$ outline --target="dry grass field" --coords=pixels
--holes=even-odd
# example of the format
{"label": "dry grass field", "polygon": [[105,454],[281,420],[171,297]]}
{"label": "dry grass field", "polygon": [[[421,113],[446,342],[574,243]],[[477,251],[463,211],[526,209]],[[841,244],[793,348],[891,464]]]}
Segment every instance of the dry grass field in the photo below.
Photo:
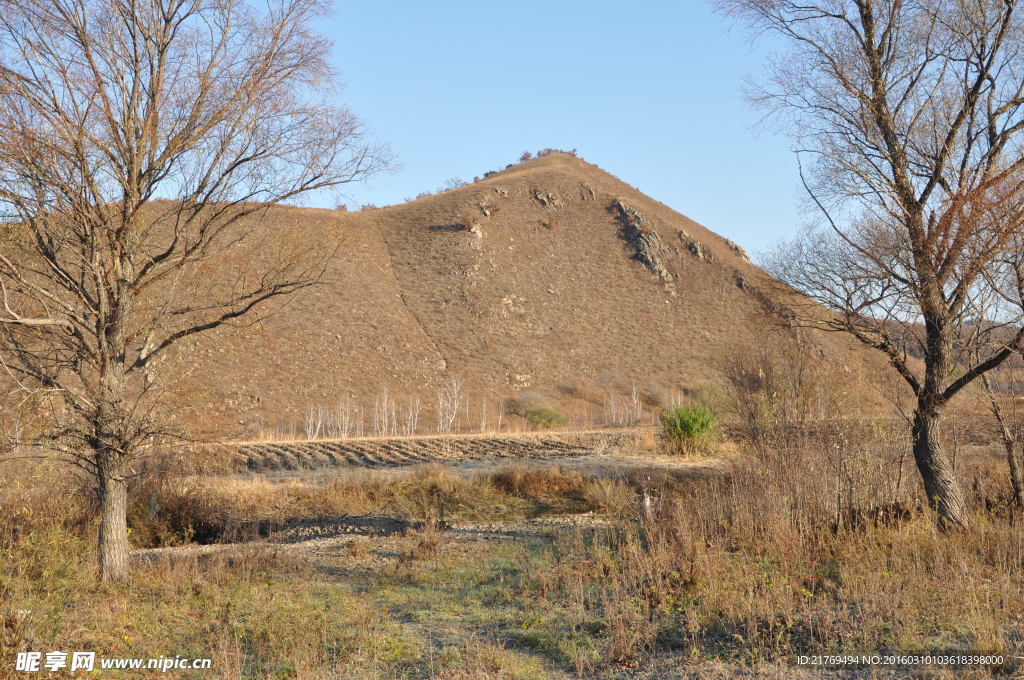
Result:
{"label": "dry grass field", "polygon": [[[588,474],[544,460],[532,466],[500,461],[494,470],[471,474],[441,464],[408,466],[399,474],[339,468],[333,477],[275,478],[258,475],[155,477],[135,489],[131,518],[136,567],[129,583],[98,586],[92,574],[95,526],[89,519],[89,499],[66,477],[41,467],[37,477],[6,480],[0,515],[0,594],[4,603],[0,655],[26,647],[84,646],[108,655],[158,656],[169,652],[214,657],[214,671],[198,678],[655,678],[822,677],[794,664],[800,654],[984,649],[1007,654],[1004,666],[982,669],[862,669],[844,677],[1012,677],[1022,670],[1011,657],[1023,655],[1024,546],[1019,513],[1009,506],[1003,462],[977,429],[961,446],[961,468],[971,481],[974,525],[966,532],[943,535],[922,507],[903,435],[886,424],[833,422],[802,431],[771,427],[717,446],[717,466],[670,469],[630,467],[622,475]],[[654,452],[633,448],[618,455],[644,462]]]}

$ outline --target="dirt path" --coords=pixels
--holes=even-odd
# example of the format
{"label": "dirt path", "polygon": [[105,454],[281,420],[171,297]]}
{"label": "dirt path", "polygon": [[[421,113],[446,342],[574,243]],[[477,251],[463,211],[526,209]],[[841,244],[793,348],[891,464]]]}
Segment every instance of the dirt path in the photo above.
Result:
{"label": "dirt path", "polygon": [[[257,478],[272,482],[299,482],[316,485],[325,484],[336,478],[395,476],[412,475],[427,465],[441,466],[451,473],[465,478],[492,473],[513,466],[539,468],[556,465],[565,470],[597,477],[647,479],[653,484],[664,478],[700,478],[721,474],[728,468],[728,457],[706,458],[684,458],[615,447],[593,450],[554,444],[547,440],[543,456],[469,458],[450,456],[379,467],[350,464],[308,469],[245,470],[227,476],[207,478],[214,483],[219,479]],[[344,516],[310,521],[300,521],[277,527],[264,539],[248,543],[196,545],[138,550],[132,554],[137,559],[152,560],[190,555],[199,556],[257,546],[268,546],[313,554],[328,548],[335,559],[352,559],[335,549],[337,541],[367,541],[375,549],[354,551],[365,557],[376,553],[385,563],[394,552],[392,543],[400,542],[407,533],[422,529],[422,524],[395,517],[377,516]],[[481,523],[455,522],[443,527],[447,543],[456,544],[531,539],[548,539],[559,530],[606,525],[605,520],[590,513],[581,515],[547,516],[535,519]],[[475,437],[471,440],[486,440],[489,447],[495,442],[493,437]]]}
{"label": "dirt path", "polygon": [[[456,523],[442,533],[434,552],[416,556],[417,547],[430,533],[417,530],[380,534],[365,529],[367,517],[351,524],[339,520],[337,533],[323,533],[325,527],[294,527],[259,543],[199,546],[133,552],[134,559],[160,560],[193,555],[200,557],[216,553],[226,557],[249,550],[268,550],[296,559],[320,579],[345,586],[370,598],[377,609],[389,611],[391,618],[427,642],[438,653],[447,648],[465,646],[511,636],[503,648],[544,668],[542,677],[548,680],[570,680],[579,676],[538,649],[514,642],[515,632],[495,623],[482,624],[471,617],[463,618],[458,597],[424,587],[393,585],[406,582],[400,575],[406,569],[431,571],[440,565],[469,564],[489,558],[495,545],[511,542],[543,544],[562,532],[606,528],[609,521],[589,513],[529,520]],[[867,670],[845,671],[804,669],[785,664],[764,664],[755,669],[744,665],[713,661],[690,662],[672,654],[662,654],[622,668],[606,668],[597,676],[605,680],[753,680],[809,680],[822,678],[853,680],[893,680],[907,676],[897,670],[874,672]],[[421,608],[437,605],[437,615],[423,616]],[[953,678],[949,674],[935,678]]]}

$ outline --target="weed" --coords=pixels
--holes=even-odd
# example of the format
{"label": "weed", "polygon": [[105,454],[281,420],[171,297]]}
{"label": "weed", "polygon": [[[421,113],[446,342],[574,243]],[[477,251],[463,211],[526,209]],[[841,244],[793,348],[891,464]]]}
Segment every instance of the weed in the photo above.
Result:
{"label": "weed", "polygon": [[671,452],[686,454],[707,453],[713,448],[717,433],[717,419],[709,407],[701,403],[691,405],[673,404],[662,409],[660,415],[663,436],[667,447]]}

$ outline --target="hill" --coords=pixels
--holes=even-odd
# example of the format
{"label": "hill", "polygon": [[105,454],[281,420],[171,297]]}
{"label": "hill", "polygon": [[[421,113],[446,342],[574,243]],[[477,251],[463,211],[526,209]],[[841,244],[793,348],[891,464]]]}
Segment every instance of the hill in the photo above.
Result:
{"label": "hill", "polygon": [[[509,401],[556,405],[580,423],[599,423],[607,414],[609,400],[618,400],[622,409],[632,393],[648,407],[713,381],[728,354],[764,342],[786,319],[771,290],[778,283],[751,263],[741,248],[587,162],[569,154],[555,153],[512,166],[471,184],[395,206],[351,212],[287,207],[274,208],[276,219],[301,222],[308,238],[343,236],[341,251],[330,261],[324,285],[303,294],[257,326],[221,332],[185,348],[192,371],[189,403],[199,428],[235,437],[301,431],[308,409],[361,408],[365,433],[371,433],[374,404],[386,387],[395,419],[401,424],[410,399],[420,399],[420,430],[432,429],[439,391],[453,376],[464,382],[459,423],[492,426]],[[848,345],[833,337],[818,337],[821,353],[840,366],[847,360]]]}

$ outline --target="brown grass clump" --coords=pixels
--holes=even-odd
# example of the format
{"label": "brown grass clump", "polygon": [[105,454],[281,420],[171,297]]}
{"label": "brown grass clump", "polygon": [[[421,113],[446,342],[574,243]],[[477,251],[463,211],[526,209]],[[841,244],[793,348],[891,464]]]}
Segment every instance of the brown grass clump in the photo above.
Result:
{"label": "brown grass clump", "polygon": [[584,477],[578,473],[569,472],[558,466],[532,468],[519,466],[508,468],[490,475],[489,482],[496,488],[510,495],[532,497],[553,497],[570,493],[580,493],[584,484]]}
{"label": "brown grass clump", "polygon": [[643,451],[655,451],[659,445],[658,435],[653,430],[645,429],[640,431],[638,448]]}
{"label": "brown grass clump", "polygon": [[407,538],[407,547],[399,553],[398,566],[407,566],[419,561],[432,560],[436,558],[444,541],[444,536],[439,525],[436,521],[426,522],[424,527]]}
{"label": "brown grass clump", "polygon": [[361,559],[368,557],[370,553],[368,545],[366,541],[351,539],[345,544],[348,550],[348,554],[354,558]]}
{"label": "brown grass clump", "polygon": [[472,231],[480,224],[481,217],[475,208],[470,208],[463,212],[461,219],[461,223],[465,230]]}

